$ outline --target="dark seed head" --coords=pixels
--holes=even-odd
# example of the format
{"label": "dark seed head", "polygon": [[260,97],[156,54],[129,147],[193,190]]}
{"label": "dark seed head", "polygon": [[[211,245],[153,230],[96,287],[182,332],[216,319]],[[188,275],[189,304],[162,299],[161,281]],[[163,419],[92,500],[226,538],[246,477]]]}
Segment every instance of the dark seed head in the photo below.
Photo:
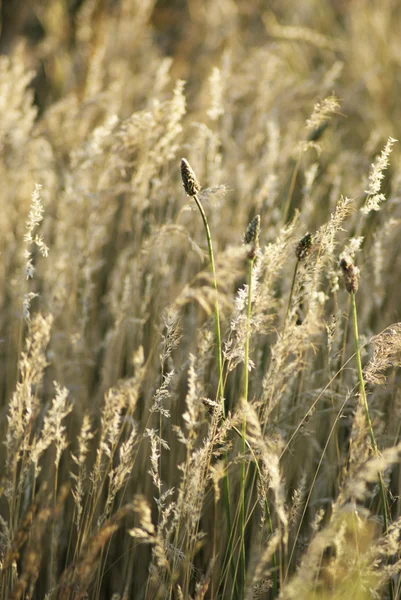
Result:
{"label": "dark seed head", "polygon": [[312,243],[312,235],[308,232],[298,243],[295,249],[295,253],[298,260],[302,260],[306,258],[310,252],[311,251]]}
{"label": "dark seed head", "polygon": [[348,293],[354,293],[354,294],[358,291],[359,283],[359,270],[353,263],[350,257],[343,257],[340,261],[340,265],[343,275],[344,285]]}
{"label": "dark seed head", "polygon": [[252,220],[248,226],[244,238],[244,244],[256,244],[258,245],[260,229],[260,215],[256,215]]}
{"label": "dark seed head", "polygon": [[249,225],[244,236],[244,243],[252,246],[248,254],[248,259],[254,260],[256,256],[256,252],[259,246],[260,222],[260,215],[256,215],[252,220]]}
{"label": "dark seed head", "polygon": [[181,175],[184,189],[187,195],[192,197],[196,195],[200,191],[201,187],[197,179],[193,170],[188,162],[185,158],[182,158],[181,163]]}

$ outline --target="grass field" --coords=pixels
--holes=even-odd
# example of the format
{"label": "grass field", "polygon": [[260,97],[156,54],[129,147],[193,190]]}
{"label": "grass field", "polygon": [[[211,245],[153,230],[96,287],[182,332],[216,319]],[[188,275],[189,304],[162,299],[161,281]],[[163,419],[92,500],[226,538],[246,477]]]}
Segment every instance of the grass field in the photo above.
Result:
{"label": "grass field", "polygon": [[401,143],[401,5],[399,0],[218,0],[33,0],[1,2],[0,63],[0,409],[0,600],[253,600],[357,600],[401,598],[401,383]]}

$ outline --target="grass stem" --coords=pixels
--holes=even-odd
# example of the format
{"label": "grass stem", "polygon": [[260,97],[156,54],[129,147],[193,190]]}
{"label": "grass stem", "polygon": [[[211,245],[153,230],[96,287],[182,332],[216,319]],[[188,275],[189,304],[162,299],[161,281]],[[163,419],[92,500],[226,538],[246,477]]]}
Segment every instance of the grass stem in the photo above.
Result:
{"label": "grass stem", "polygon": [[[244,418],[242,425],[242,449],[243,459],[241,467],[241,503],[240,518],[241,540],[240,554],[242,595],[244,598],[246,585],[246,563],[245,540],[245,500],[246,478],[246,467],[244,458],[246,450],[246,418]],[[249,353],[250,325],[252,305],[252,275],[254,262],[254,258],[248,258],[248,289],[247,304],[246,329],[244,355],[244,371],[243,394],[243,402],[248,403],[249,383]]]}
{"label": "grass stem", "polygon": [[[379,454],[376,440],[373,428],[368,405],[363,375],[359,342],[359,338],[357,314],[357,310],[355,296],[355,292],[350,292],[351,300],[353,327],[355,347],[355,353],[357,365],[357,369],[359,382],[360,394],[365,411],[365,416],[371,442],[373,451],[376,456]],[[379,486],[385,534],[388,532],[389,522],[387,500],[387,496],[382,474],[381,472],[378,473],[379,481]],[[394,599],[393,587],[391,581],[389,583],[390,597]]]}
{"label": "grass stem", "polygon": [[223,416],[225,416],[224,393],[223,373],[222,350],[220,319],[218,297],[218,292],[216,272],[215,265],[213,248],[210,230],[207,218],[205,212],[201,203],[195,194],[193,198],[198,208],[202,218],[205,230],[207,240],[210,264],[213,278],[213,284],[216,296],[215,299],[214,313],[215,317],[215,327],[217,351],[218,373],[218,394],[221,406]]}
{"label": "grass stem", "polygon": [[[218,376],[218,395],[221,406],[222,415],[225,419],[224,389],[223,372],[222,349],[220,319],[218,296],[218,289],[213,248],[210,230],[206,214],[200,201],[197,195],[192,195],[194,200],[202,217],[207,240],[210,264],[213,278],[213,284],[216,296],[214,309],[216,342],[217,350]],[[225,452],[225,474],[223,484],[225,510],[227,529],[229,534],[228,539],[228,560],[231,560],[232,552],[232,539],[231,530],[232,524],[230,502],[230,489],[228,471],[228,456]],[[234,565],[230,564],[233,572]]]}

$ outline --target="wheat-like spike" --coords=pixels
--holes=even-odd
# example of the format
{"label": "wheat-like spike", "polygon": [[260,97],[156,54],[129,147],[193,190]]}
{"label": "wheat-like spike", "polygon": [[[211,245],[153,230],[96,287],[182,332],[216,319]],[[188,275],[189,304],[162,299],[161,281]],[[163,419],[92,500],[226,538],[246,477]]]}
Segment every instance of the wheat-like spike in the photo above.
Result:
{"label": "wheat-like spike", "polygon": [[348,293],[354,293],[354,294],[358,291],[359,283],[359,270],[353,263],[349,256],[345,256],[341,258],[340,265],[343,275],[344,285]]}
{"label": "wheat-like spike", "polygon": [[244,244],[252,244],[257,246],[259,241],[260,225],[260,215],[256,215],[249,224],[244,237]]}
{"label": "wheat-like spike", "polygon": [[184,189],[187,195],[192,197],[196,195],[200,191],[201,187],[197,179],[195,174],[188,161],[184,158],[182,158],[181,163],[181,175]]}
{"label": "wheat-like spike", "polygon": [[256,215],[249,224],[244,236],[244,243],[247,245],[252,245],[248,255],[248,259],[255,260],[257,250],[259,246],[260,222],[260,215]]}

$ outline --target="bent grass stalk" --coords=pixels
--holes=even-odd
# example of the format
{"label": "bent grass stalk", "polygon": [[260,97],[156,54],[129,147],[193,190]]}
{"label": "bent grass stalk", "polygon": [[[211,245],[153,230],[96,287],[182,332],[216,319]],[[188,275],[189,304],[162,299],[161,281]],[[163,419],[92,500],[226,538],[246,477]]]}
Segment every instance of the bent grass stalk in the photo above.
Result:
{"label": "bent grass stalk", "polygon": [[[218,295],[217,279],[216,274],[212,242],[210,230],[205,212],[197,196],[195,194],[193,197],[201,215],[204,225],[208,246],[210,263],[213,279],[213,284],[216,296],[215,301],[215,312],[214,310],[217,353],[218,371],[218,393],[221,405],[222,415],[225,419],[224,393],[222,351],[221,334]],[[223,480],[225,508],[227,525],[229,534],[228,549],[228,557],[232,555],[231,517],[230,498],[230,490],[228,472],[228,461],[226,453],[225,458],[226,464],[224,482]],[[235,567],[231,565],[232,570]]]}
{"label": "bent grass stalk", "polygon": [[202,206],[197,196],[195,194],[193,198],[198,208],[203,220],[208,246],[210,264],[213,278],[213,284],[216,296],[214,309],[217,352],[218,372],[218,393],[221,404],[223,418],[225,415],[223,377],[222,351],[221,334],[218,295],[218,290],[212,241],[209,227],[206,215]]}
{"label": "bent grass stalk", "polygon": [[[197,195],[201,188],[194,172],[186,159],[182,157],[181,164],[181,175],[184,189],[187,194],[193,198],[201,215],[205,231],[207,241],[210,265],[212,273],[214,292],[215,290],[215,299],[214,312],[217,353],[218,375],[218,395],[221,405],[222,417],[225,418],[224,392],[222,350],[218,290],[214,256],[211,234],[206,214],[200,201]],[[225,475],[223,483],[225,509],[228,534],[228,556],[231,557],[232,551],[231,521],[230,492],[228,472],[228,459],[226,452],[225,457]]]}
{"label": "bent grass stalk", "polygon": [[210,265],[213,279],[213,285],[215,292],[215,303],[214,307],[216,340],[217,350],[218,374],[218,393],[221,404],[223,418],[225,416],[224,395],[223,372],[221,334],[218,295],[218,290],[216,273],[213,248],[210,230],[206,214],[200,201],[197,195],[201,188],[199,183],[192,169],[187,160],[184,157],[181,161],[181,174],[184,188],[187,195],[193,198],[201,215],[207,240]]}

